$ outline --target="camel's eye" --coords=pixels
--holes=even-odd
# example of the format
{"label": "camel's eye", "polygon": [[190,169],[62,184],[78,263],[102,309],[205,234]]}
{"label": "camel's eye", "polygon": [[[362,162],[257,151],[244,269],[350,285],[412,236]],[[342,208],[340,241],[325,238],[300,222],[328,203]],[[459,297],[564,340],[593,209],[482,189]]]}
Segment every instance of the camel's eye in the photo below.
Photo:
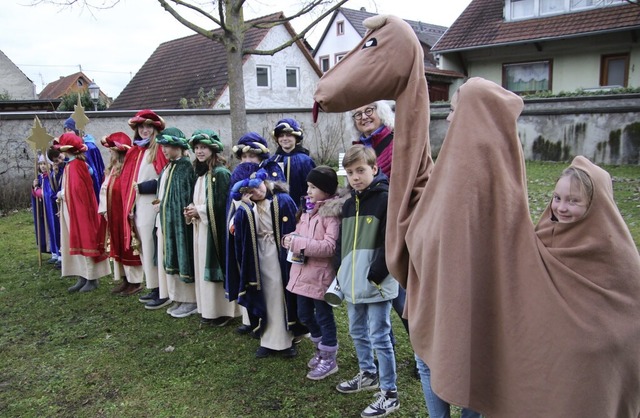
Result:
{"label": "camel's eye", "polygon": [[362,49],[366,49],[368,48],[377,46],[377,39],[375,38],[369,38],[364,44],[362,48]]}

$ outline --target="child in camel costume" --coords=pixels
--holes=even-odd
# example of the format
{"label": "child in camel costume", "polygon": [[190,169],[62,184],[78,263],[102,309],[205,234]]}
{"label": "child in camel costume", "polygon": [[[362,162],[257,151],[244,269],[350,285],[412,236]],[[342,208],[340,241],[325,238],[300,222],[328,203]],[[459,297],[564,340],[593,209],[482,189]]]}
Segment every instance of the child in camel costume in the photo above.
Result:
{"label": "child in camel costume", "polygon": [[516,121],[524,105],[520,97],[487,80],[473,78],[460,88],[454,101],[454,115],[436,165],[431,160],[429,140],[429,106],[421,46],[409,25],[393,16],[377,16],[364,21],[369,31],[358,46],[321,78],[314,99],[324,111],[343,112],[380,99],[396,99],[396,126],[388,212],[397,214],[396,221],[387,223],[387,259],[391,273],[407,290],[405,314],[409,321],[413,348],[431,369],[432,387],[439,397],[454,404],[470,408],[490,417],[543,416],[639,417],[640,406],[640,259],[630,234],[613,201],[610,176],[581,156],[573,163],[588,173],[594,185],[592,202],[584,218],[572,224],[554,224],[547,210],[535,228],[529,216],[524,162]]}

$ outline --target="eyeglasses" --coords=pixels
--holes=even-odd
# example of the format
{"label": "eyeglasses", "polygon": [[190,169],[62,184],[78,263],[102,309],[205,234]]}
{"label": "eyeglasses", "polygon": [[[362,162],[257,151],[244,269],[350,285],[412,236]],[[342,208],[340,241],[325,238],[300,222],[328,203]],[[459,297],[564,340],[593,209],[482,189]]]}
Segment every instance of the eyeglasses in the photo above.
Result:
{"label": "eyeglasses", "polygon": [[360,111],[353,114],[352,117],[353,119],[358,121],[362,119],[363,115],[370,116],[372,115],[375,109],[374,107],[367,107],[361,113]]}

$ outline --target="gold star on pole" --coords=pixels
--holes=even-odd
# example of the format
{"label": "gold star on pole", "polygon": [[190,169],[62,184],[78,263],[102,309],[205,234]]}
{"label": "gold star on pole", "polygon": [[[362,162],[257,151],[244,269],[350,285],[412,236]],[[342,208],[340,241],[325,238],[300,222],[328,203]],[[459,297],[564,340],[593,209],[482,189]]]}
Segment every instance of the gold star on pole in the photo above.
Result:
{"label": "gold star on pole", "polygon": [[86,115],[83,107],[81,103],[81,99],[80,92],[78,92],[78,103],[74,107],[74,111],[71,117],[76,122],[76,127],[79,131],[84,132],[85,127],[90,120]]}
{"label": "gold star on pole", "polygon": [[36,152],[40,150],[42,154],[46,154],[49,142],[54,137],[47,133],[45,128],[42,125],[38,117],[35,116],[31,134],[26,140],[30,147]]}

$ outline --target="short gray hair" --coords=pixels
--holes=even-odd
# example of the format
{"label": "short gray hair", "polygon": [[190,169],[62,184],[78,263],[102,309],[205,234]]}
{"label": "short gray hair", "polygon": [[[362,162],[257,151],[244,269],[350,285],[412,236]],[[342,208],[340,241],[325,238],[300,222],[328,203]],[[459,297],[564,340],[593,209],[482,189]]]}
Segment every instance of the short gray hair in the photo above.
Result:
{"label": "short gray hair", "polygon": [[[375,106],[376,112],[382,123],[382,124],[388,126],[393,132],[395,123],[395,114],[389,102],[385,100],[380,100],[370,104]],[[352,111],[347,112],[346,125],[346,132],[354,141],[360,138],[361,134],[356,127],[356,121],[352,117]]]}

